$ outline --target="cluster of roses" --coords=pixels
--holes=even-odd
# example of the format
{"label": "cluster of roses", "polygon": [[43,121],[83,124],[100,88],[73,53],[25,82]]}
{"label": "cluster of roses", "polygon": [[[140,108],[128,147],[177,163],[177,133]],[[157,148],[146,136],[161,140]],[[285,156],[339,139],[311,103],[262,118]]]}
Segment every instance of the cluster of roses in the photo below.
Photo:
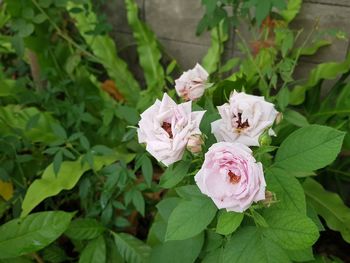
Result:
{"label": "cluster of roses", "polygon": [[[259,137],[266,132],[270,135],[275,134],[271,128],[278,114],[273,104],[266,102],[264,98],[234,91],[231,95],[228,102],[217,108],[222,118],[211,123],[211,129],[218,143],[213,144],[205,155],[205,159],[201,168],[195,176],[195,180],[202,193],[210,197],[219,209],[224,208],[228,211],[243,212],[255,202],[265,199],[265,191],[266,185],[264,177],[262,164],[256,161],[249,146],[259,146]],[[141,114],[138,131],[139,143],[146,143],[146,150],[158,160],[167,166],[177,161],[181,160],[186,148],[195,153],[201,151],[202,138],[199,126],[205,111],[198,111],[192,112],[192,100],[197,100],[203,95],[207,84],[208,74],[198,63],[194,69],[184,72],[180,78],[175,81],[177,94],[187,101],[178,105],[165,93],[161,101],[157,100],[154,104]]]}

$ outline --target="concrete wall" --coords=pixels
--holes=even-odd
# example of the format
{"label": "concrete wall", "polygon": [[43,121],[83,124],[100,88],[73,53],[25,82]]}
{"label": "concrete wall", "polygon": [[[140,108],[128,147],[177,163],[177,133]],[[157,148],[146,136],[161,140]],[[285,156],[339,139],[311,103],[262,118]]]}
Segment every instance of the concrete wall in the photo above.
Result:
{"label": "concrete wall", "polygon": [[[203,14],[203,9],[201,5],[201,0],[136,0],[140,8],[140,13],[142,18],[152,29],[157,35],[169,57],[174,57],[183,69],[191,68],[194,64],[202,59],[210,45],[210,35],[207,33],[199,37],[195,36],[196,27]],[[305,0],[301,11],[292,26],[297,29],[304,28],[304,32],[308,32],[314,26],[316,21],[319,20],[319,29],[339,29],[345,31],[350,37],[350,0]],[[134,43],[130,29],[127,24],[124,4],[124,0],[107,0],[106,5],[104,9],[113,28],[113,35],[117,41],[118,47],[129,62],[137,61],[137,57],[130,52]],[[349,49],[349,40],[344,41],[336,40],[331,47],[323,48],[319,54],[315,56],[303,59],[302,66],[299,70],[300,74],[308,73],[310,69],[318,63],[325,61],[334,61],[344,59]],[[235,44],[235,36],[232,29],[229,44],[227,42],[225,56],[228,58],[239,55],[239,51]],[[245,31],[244,27],[240,30]]]}

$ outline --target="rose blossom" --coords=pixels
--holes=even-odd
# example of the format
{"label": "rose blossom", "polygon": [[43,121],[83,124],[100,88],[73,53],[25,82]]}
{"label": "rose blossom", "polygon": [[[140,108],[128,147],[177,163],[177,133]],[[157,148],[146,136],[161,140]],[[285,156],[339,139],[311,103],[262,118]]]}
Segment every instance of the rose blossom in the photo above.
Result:
{"label": "rose blossom", "polygon": [[[228,103],[218,107],[219,112],[222,118],[213,122],[211,125],[213,133],[218,141],[237,142],[250,146],[259,146],[259,136],[267,129],[271,127],[278,113],[275,109],[273,104],[264,100],[264,97],[249,95],[243,92],[238,92],[234,91],[231,95]],[[274,135],[273,129],[269,129],[269,135]]]}
{"label": "rose blossom", "polygon": [[202,193],[210,197],[219,209],[225,208],[228,211],[242,212],[249,208],[253,202],[265,199],[265,191],[266,185],[263,173],[262,163],[257,163],[252,154],[251,150],[246,146],[240,143],[220,142],[211,146],[205,155],[205,159],[202,167],[195,176],[195,180]]}
{"label": "rose blossom", "polygon": [[191,101],[177,105],[167,94],[164,94],[162,101],[156,100],[155,103],[141,114],[141,120],[139,121],[138,136],[139,143],[146,143],[146,150],[158,160],[162,162],[167,166],[181,159],[186,148],[187,143],[191,135],[200,134],[199,125],[205,111],[201,111],[191,112]]}
{"label": "rose blossom", "polygon": [[198,99],[204,94],[206,81],[207,81],[208,75],[207,71],[199,64],[197,63],[195,67],[192,69],[185,72],[181,75],[179,79],[175,80],[175,88],[178,95],[186,100],[194,100]]}
{"label": "rose blossom", "polygon": [[191,153],[196,154],[200,153],[202,150],[203,139],[202,139],[201,135],[196,134],[191,136],[190,137],[187,144],[187,148]]}

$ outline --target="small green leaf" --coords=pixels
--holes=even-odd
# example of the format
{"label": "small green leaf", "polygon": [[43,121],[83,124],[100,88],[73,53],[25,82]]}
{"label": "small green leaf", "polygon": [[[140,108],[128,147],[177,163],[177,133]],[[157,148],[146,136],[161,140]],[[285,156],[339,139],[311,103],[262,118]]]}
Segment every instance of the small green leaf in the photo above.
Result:
{"label": "small green leaf", "polygon": [[148,259],[151,251],[150,247],[145,244],[141,241],[134,237],[128,234],[124,233],[113,233],[114,238],[116,246],[119,252],[122,256],[123,258],[126,262],[135,263],[140,263],[147,262]]}
{"label": "small green leaf", "polygon": [[223,235],[228,235],[234,232],[240,225],[244,217],[243,213],[220,211],[216,228],[216,232]]}
{"label": "small green leaf", "polygon": [[142,193],[139,191],[135,191],[133,192],[132,201],[137,211],[140,212],[140,213],[143,217],[145,213],[145,202]]}
{"label": "small green leaf", "polygon": [[142,160],[142,164],[141,169],[142,167],[142,173],[146,183],[148,187],[151,187],[153,175],[153,168],[152,163],[150,159],[147,155],[144,155],[143,159]]}
{"label": "small green leaf", "polygon": [[87,245],[83,250],[80,256],[79,263],[105,263],[106,261],[106,245],[103,235],[99,237],[90,241]]}
{"label": "small green leaf", "polygon": [[205,198],[198,198],[187,201],[180,202],[178,206],[173,210],[169,218],[168,223],[166,235],[165,239],[169,241],[170,240],[182,240],[187,239],[199,234],[206,228],[215,216],[217,209],[213,202],[209,198],[203,197]]}
{"label": "small green leaf", "polygon": [[24,218],[14,219],[0,226],[0,258],[6,258],[15,257],[34,252],[43,248],[51,243],[59,237],[67,228],[74,214],[60,211],[50,211],[48,212],[34,213]]}
{"label": "small green leaf", "polygon": [[190,162],[184,161],[180,161],[168,167],[167,169],[162,176],[160,180],[160,183],[161,187],[166,188],[171,188],[177,185],[186,176],[190,166]]}
{"label": "small green leaf", "polygon": [[283,114],[283,118],[288,122],[298,127],[304,127],[310,125],[307,119],[303,115],[298,112],[293,110],[288,109],[286,110],[285,110]]}
{"label": "small green leaf", "polygon": [[96,219],[88,218],[80,218],[82,219],[77,219],[71,222],[68,228],[65,233],[69,238],[77,240],[87,240],[96,238],[101,235],[104,231],[105,229]]}

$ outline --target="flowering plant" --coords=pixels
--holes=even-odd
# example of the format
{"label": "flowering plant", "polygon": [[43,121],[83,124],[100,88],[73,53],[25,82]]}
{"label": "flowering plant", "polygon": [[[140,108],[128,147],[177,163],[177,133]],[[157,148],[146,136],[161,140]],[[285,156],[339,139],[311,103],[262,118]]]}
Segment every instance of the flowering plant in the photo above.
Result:
{"label": "flowering plant", "polygon": [[[308,125],[296,130],[281,141],[279,137],[281,115],[272,103],[263,97],[245,93],[244,86],[231,88],[231,93],[224,103],[214,108],[213,95],[218,89],[218,85],[210,85],[207,81],[208,74],[198,63],[194,69],[187,71],[175,82],[177,94],[186,101],[178,104],[166,94],[143,113],[139,122],[138,134],[139,142],[145,145],[148,152],[167,168],[160,180],[160,187],[167,189],[164,199],[157,205],[158,213],[149,234],[149,243],[155,246],[151,253],[151,258],[156,262],[167,255],[167,251],[191,244],[198,250],[197,256],[206,262],[271,262],[271,256],[277,262],[290,262],[299,258],[307,259],[312,257],[312,245],[318,240],[320,224],[314,211],[307,206],[303,187],[312,187],[315,181],[307,177],[315,171],[333,162],[340,150],[344,136],[342,132],[326,126]],[[203,243],[206,248],[199,254]],[[181,244],[175,241],[181,240]]]}

